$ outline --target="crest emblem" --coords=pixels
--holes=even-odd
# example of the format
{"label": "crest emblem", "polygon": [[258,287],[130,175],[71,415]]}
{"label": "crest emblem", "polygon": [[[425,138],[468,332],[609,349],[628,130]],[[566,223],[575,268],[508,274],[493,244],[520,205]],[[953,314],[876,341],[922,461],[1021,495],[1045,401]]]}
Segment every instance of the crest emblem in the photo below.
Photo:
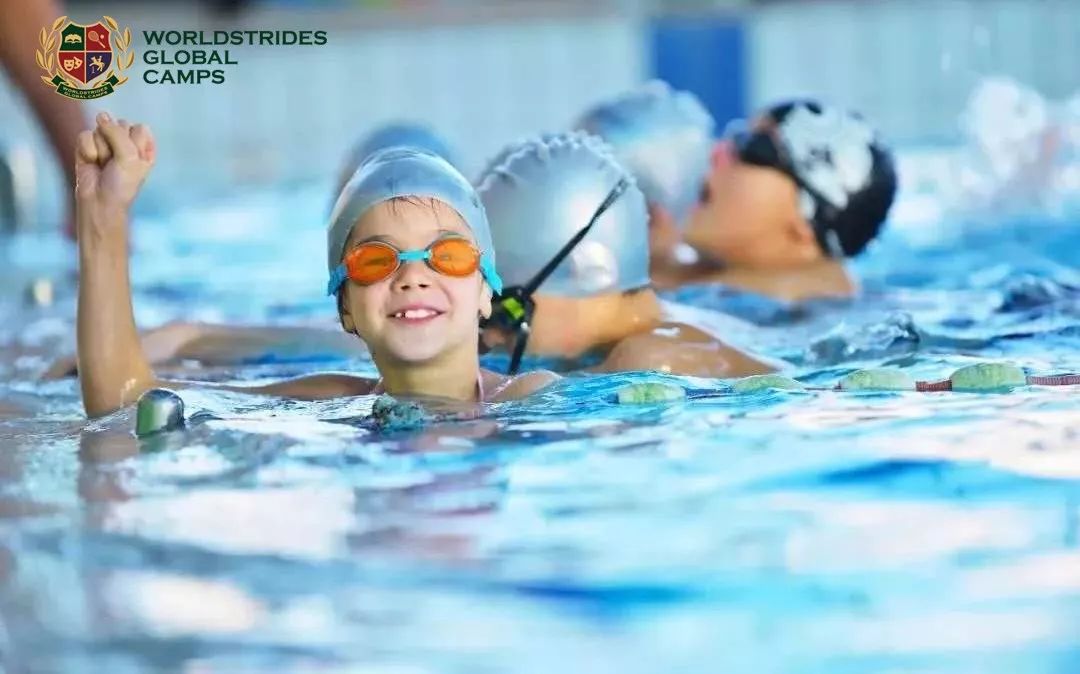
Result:
{"label": "crest emblem", "polygon": [[42,27],[39,37],[40,49],[35,52],[37,64],[46,72],[41,79],[59,94],[81,100],[100,98],[111,93],[128,79],[122,73],[133,64],[135,55],[132,49],[130,27],[121,31],[115,20],[108,16],[91,25],[77,24],[65,16],[57,19],[50,29]]}

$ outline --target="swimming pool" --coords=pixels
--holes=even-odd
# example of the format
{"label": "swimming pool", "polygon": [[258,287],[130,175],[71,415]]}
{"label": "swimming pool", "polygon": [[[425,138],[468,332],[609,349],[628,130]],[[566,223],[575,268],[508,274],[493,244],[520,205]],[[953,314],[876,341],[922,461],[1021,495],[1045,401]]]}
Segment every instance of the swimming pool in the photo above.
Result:
{"label": "swimming pool", "polygon": [[[37,382],[50,356],[73,345],[71,253],[58,240],[28,235],[1,243],[5,265],[0,324],[0,649],[9,672],[417,672],[906,671],[1067,672],[1080,652],[1080,390],[1031,387],[1004,394],[776,392],[737,396],[715,381],[684,380],[699,398],[670,406],[618,407],[610,396],[622,382],[660,375],[573,378],[529,401],[496,405],[480,420],[382,436],[350,421],[367,413],[372,398],[303,404],[194,390],[183,393],[189,409],[217,416],[184,433],[138,445],[130,410],[85,425],[75,381]],[[766,325],[741,336],[771,354],[791,359],[806,380],[827,385],[854,368],[888,363],[923,379],[940,378],[967,362],[1010,358],[1037,373],[1080,371],[1080,226],[1075,219],[1033,219],[968,225],[947,247],[933,248],[894,235],[857,264],[868,291],[860,302],[787,307],[706,288],[683,290],[668,299],[727,309]],[[177,319],[333,323],[332,304],[322,297],[325,193],[321,186],[237,198],[135,223],[136,316],[146,325]],[[278,362],[212,369],[212,377],[247,380],[339,366],[374,371],[369,362]],[[22,288],[37,274],[55,279],[55,303],[37,308],[26,305]]]}

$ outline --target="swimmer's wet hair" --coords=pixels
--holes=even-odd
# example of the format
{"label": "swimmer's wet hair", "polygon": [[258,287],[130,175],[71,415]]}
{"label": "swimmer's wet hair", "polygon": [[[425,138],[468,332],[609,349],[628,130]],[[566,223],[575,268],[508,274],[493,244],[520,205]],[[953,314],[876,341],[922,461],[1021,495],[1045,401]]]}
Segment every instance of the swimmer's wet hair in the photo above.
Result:
{"label": "swimmer's wet hair", "polygon": [[433,214],[438,215],[437,199],[432,197],[410,196],[395,197],[384,202],[388,205],[388,209],[395,214],[400,214],[400,206],[407,205],[419,208],[430,210]]}
{"label": "swimmer's wet hair", "polygon": [[652,283],[633,288],[623,291],[622,295],[628,297],[632,297],[653,289]]}

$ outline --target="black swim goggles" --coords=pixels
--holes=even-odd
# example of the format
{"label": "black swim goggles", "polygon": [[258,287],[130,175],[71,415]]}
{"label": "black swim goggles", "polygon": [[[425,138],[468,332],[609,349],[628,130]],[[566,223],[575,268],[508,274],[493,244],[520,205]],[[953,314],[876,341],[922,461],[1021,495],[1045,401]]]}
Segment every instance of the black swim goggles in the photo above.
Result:
{"label": "black swim goggles", "polygon": [[739,160],[747,164],[778,170],[792,179],[800,190],[810,197],[814,204],[814,214],[808,218],[821,248],[832,257],[843,258],[844,253],[839,239],[831,224],[842,214],[840,210],[802,177],[800,168],[790,155],[775,122],[771,121],[751,130],[741,129],[729,130],[725,135],[732,143]]}
{"label": "black swim goggles", "polygon": [[[512,333],[516,337],[508,373],[513,375],[518,372],[530,332],[530,326],[535,310],[533,296],[537,290],[585,237],[600,218],[617,200],[630,185],[629,178],[623,177],[618,181],[599,206],[586,225],[573,236],[551,259],[545,266],[524,285],[507,287],[499,295],[494,304],[491,317],[481,322],[481,329],[494,328]],[[483,339],[480,345],[484,351]]]}

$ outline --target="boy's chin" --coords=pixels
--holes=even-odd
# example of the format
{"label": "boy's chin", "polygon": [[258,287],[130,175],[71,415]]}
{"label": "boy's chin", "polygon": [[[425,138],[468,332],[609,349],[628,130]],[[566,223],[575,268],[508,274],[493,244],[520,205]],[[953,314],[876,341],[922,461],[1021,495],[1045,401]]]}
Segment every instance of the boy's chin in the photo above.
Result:
{"label": "boy's chin", "polygon": [[425,339],[418,335],[412,338],[398,339],[390,339],[386,345],[388,353],[397,361],[403,363],[420,365],[438,359],[447,349],[447,345],[442,335],[432,335]]}
{"label": "boy's chin", "polygon": [[395,361],[403,364],[416,365],[423,365],[435,361],[441,354],[441,350],[428,348],[391,348],[390,351]]}

